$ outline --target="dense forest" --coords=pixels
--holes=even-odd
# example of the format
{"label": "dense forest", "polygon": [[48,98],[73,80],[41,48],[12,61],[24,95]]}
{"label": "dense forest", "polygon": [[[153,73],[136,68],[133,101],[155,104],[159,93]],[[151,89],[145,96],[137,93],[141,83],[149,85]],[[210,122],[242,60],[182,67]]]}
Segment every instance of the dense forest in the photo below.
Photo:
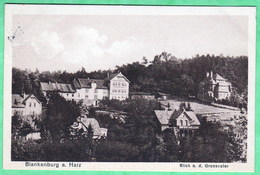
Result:
{"label": "dense forest", "polygon": [[51,72],[47,71],[43,72],[26,70],[21,70],[14,67],[12,71],[13,75],[12,86],[12,93],[34,93],[39,99],[43,99],[39,91],[39,81],[49,82],[47,81],[56,82],[70,83],[75,78],[88,78],[105,79],[108,73],[122,72],[130,81],[130,91],[154,92],[159,91],[176,96],[196,96],[198,91],[198,85],[205,77],[207,71],[213,71],[221,75],[232,83],[233,87],[233,91],[239,94],[247,94],[248,72],[248,56],[231,57],[217,56],[206,54],[208,55],[196,55],[195,57],[188,59],[178,59],[169,53],[164,52],[159,55],[156,55],[152,61],[148,61],[148,58],[143,57],[142,62],[135,62],[124,65],[118,66],[113,70],[100,70],[91,72],[87,72],[84,68],[74,73],[70,73],[65,71],[57,71]]}

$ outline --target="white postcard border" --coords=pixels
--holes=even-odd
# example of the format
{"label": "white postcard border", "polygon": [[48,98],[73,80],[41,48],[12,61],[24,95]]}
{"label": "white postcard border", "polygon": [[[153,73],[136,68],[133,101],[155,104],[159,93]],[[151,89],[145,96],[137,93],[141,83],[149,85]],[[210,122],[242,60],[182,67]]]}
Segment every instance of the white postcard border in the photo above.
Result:
{"label": "white postcard border", "polygon": [[[256,35],[256,20],[255,22],[256,11],[255,7],[181,7],[159,6],[106,6],[84,5],[17,5],[7,4],[5,8],[5,37],[4,82],[4,106],[3,123],[4,127],[3,136],[4,140],[3,141],[3,169],[11,169],[46,170],[84,170],[107,171],[142,171],[195,172],[254,172],[255,135],[255,83]],[[11,104],[11,100],[12,60],[12,48],[11,43],[7,38],[7,36],[11,35],[12,23],[12,15],[54,15],[231,15],[248,16],[249,35],[248,46],[249,73],[248,88],[248,134],[247,163],[183,163],[192,166],[190,167],[184,168],[180,167],[180,163],[160,163],[156,162],[150,163],[145,163],[141,162],[133,163],[103,162],[78,162],[82,166],[74,168],[69,167],[69,162],[38,162],[41,163],[58,164],[60,168],[52,167],[47,167],[35,166],[37,167],[26,166],[26,162],[17,162],[11,161],[11,116]],[[228,165],[228,168],[206,168],[205,165],[221,165],[223,164]],[[63,163],[66,167],[62,167]],[[77,164],[77,162],[70,162],[73,163]]]}

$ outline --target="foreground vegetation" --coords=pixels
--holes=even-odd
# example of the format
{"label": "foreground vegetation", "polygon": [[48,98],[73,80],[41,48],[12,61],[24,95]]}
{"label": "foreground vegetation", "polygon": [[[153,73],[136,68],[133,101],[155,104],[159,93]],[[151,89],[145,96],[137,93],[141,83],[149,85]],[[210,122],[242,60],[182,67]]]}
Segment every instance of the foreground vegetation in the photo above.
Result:
{"label": "foreground vegetation", "polygon": [[[108,129],[108,136],[99,140],[93,140],[91,135],[81,137],[79,132],[76,140],[69,135],[68,128],[78,116],[81,109],[79,104],[68,102],[62,97],[55,93],[49,95],[50,100],[45,113],[39,125],[41,132],[42,139],[37,141],[28,141],[21,139],[17,139],[19,135],[28,129],[17,123],[13,123],[12,155],[12,160],[17,161],[25,160],[44,161],[70,161],[129,162],[225,162],[244,161],[240,159],[243,149],[236,139],[232,130],[224,131],[220,123],[211,123],[202,118],[200,129],[195,132],[194,136],[188,136],[184,138],[179,138],[174,134],[173,129],[168,129],[162,132],[152,110],[161,108],[160,104],[155,101],[150,101],[142,99],[122,101],[112,100],[101,100],[100,109],[94,108],[89,109],[89,116],[98,120],[100,126]],[[121,109],[128,114],[123,121],[112,117],[108,114],[103,114],[97,113],[97,110],[117,110]]]}

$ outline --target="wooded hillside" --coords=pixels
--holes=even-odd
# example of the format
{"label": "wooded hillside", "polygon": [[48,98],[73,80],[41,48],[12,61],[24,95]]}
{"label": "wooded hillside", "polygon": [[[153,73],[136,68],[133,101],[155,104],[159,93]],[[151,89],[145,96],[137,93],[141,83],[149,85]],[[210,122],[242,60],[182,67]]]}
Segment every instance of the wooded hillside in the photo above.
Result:
{"label": "wooded hillside", "polygon": [[82,66],[82,69],[74,73],[70,73],[65,71],[48,72],[50,71],[43,72],[17,69],[18,68],[13,68],[12,87],[12,92],[20,94],[24,92],[27,93],[34,93],[37,97],[41,96],[39,89],[39,85],[38,81],[45,81],[70,83],[75,78],[93,78],[102,79],[106,78],[108,73],[112,73],[120,71],[131,81],[130,86],[130,91],[135,91],[152,92],[159,91],[171,94],[177,96],[197,95],[198,85],[205,77],[207,71],[214,71],[230,81],[235,89],[239,94],[243,93],[247,93],[248,71],[248,56],[230,57],[207,55],[196,55],[195,57],[187,59],[179,59],[164,51],[161,55],[156,55],[152,61],[148,61],[144,56],[142,62],[134,62],[129,64],[118,66],[113,70],[100,70],[92,72],[87,72]]}

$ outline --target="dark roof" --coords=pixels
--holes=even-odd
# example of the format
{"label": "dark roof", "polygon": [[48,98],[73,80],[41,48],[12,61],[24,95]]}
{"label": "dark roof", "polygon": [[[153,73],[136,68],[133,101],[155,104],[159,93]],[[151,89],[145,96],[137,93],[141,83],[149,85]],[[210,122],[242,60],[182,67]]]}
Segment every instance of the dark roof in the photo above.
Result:
{"label": "dark roof", "polygon": [[71,84],[57,83],[52,83],[40,82],[41,88],[44,91],[56,91],[68,93],[74,93],[75,91],[75,89],[73,88]]}
{"label": "dark roof", "polygon": [[12,108],[24,108],[25,106],[23,103],[24,99],[18,94],[12,94]]}
{"label": "dark roof", "polygon": [[181,110],[174,110],[174,111],[171,117],[172,119],[176,119],[181,115],[183,111]]}
{"label": "dark roof", "polygon": [[163,96],[169,96],[170,94],[163,93],[161,92],[157,92],[158,95]]}
{"label": "dark roof", "polygon": [[130,95],[153,95],[155,94],[144,92],[130,92]]}
{"label": "dark roof", "polygon": [[108,85],[107,87],[106,84],[105,80],[97,79],[87,79],[79,78],[75,80],[74,79],[73,83],[76,89],[77,88],[91,88],[91,83],[93,83],[93,82],[97,84],[97,89],[108,89]]}

